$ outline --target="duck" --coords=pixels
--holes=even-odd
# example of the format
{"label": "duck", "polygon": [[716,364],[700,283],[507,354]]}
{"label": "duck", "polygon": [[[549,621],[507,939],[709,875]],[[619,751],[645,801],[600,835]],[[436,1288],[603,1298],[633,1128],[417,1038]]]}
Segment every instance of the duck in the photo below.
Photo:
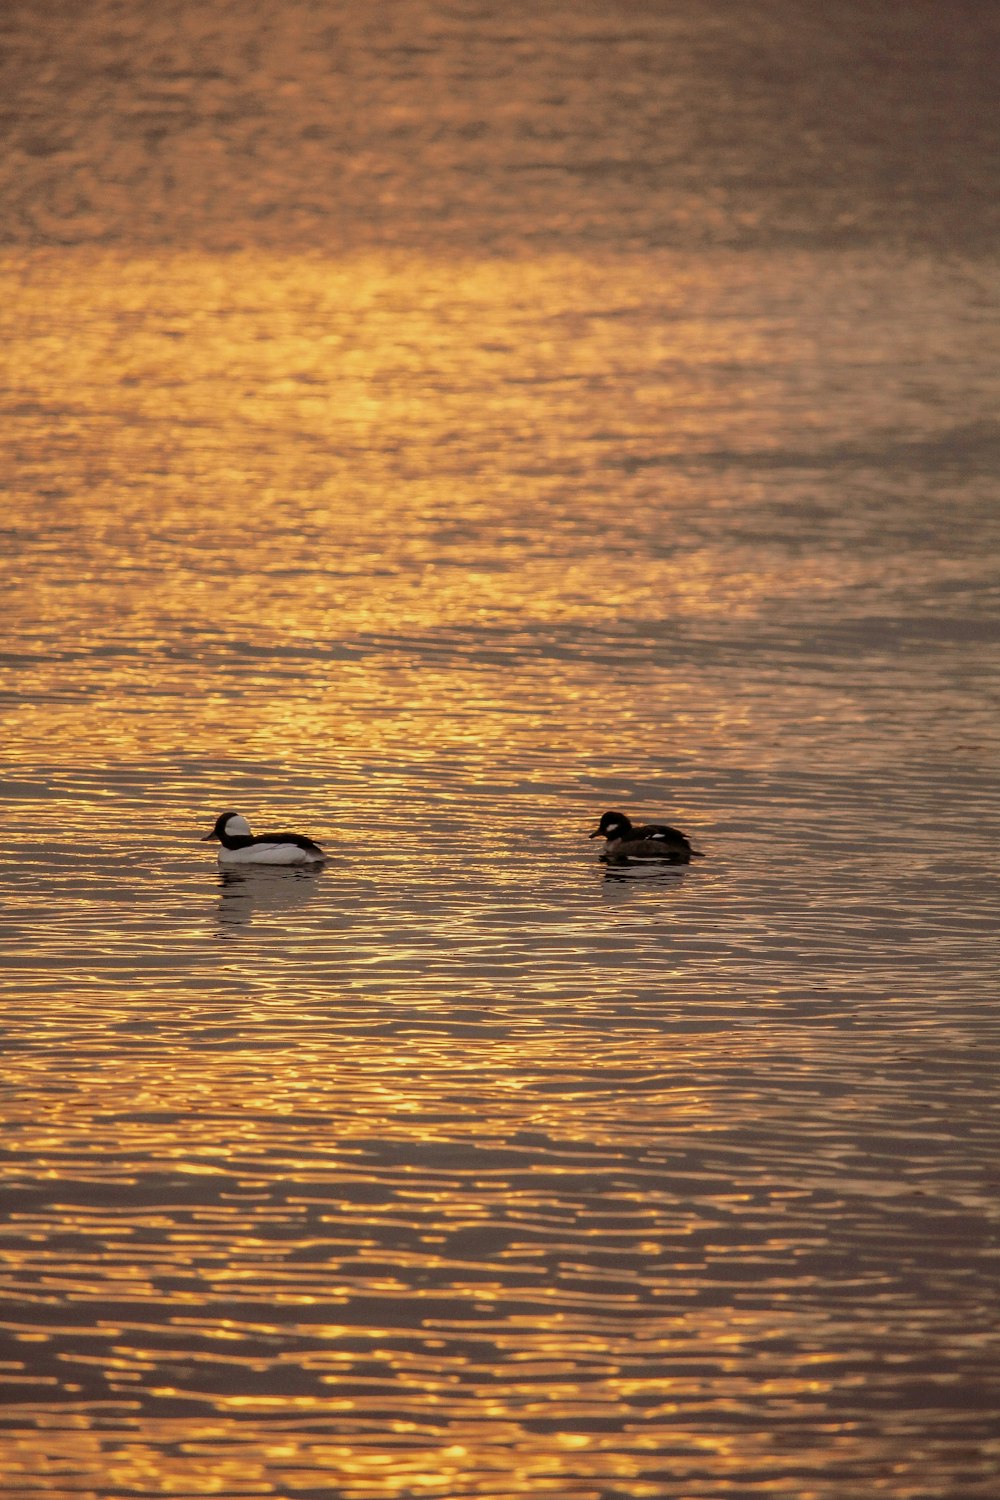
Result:
{"label": "duck", "polygon": [[321,847],[304,835],[284,832],[253,836],[247,820],[239,812],[227,811],[219,815],[212,830],[203,837],[202,841],[218,840],[221,846],[218,855],[219,862],[228,865],[263,864],[269,865],[318,864],[328,857]]}
{"label": "duck", "polygon": [[694,858],[705,857],[702,851],[693,848],[687,837],[677,829],[663,824],[651,824],[634,825],[626,815],[613,809],[602,814],[598,827],[590,834],[589,838],[604,837],[607,842],[603,858],[616,861],[631,858],[664,860],[673,864],[687,864]]}

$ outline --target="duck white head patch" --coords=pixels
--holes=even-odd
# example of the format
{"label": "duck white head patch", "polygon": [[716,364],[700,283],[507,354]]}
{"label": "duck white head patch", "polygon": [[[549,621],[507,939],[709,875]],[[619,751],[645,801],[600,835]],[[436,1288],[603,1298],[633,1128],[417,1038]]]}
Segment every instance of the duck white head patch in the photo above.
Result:
{"label": "duck white head patch", "polygon": [[242,815],[234,813],[227,818],[223,831],[228,836],[232,837],[251,836],[250,825]]}

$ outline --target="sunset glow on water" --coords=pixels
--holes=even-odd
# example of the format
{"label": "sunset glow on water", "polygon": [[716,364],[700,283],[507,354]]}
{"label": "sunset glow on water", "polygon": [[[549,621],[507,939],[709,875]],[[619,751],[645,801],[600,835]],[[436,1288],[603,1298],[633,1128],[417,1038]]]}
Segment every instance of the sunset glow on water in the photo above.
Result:
{"label": "sunset glow on water", "polygon": [[[824,166],[832,123],[786,91],[812,165],[773,155],[776,75],[759,91],[697,8],[458,15],[408,3],[369,30],[341,8],[287,0],[252,19],[215,4],[159,19],[100,4],[54,32],[11,22],[21,82],[15,209],[0,254],[5,531],[4,853],[0,1496],[93,1500],[145,1496],[616,1500],[764,1497],[992,1500],[998,1479],[997,1075],[996,264],[973,124],[964,138],[966,235],[944,244],[943,162],[925,153],[927,204],[905,169],[922,117],[900,113],[895,239],[861,131],[837,115],[854,187]],[[221,870],[203,836],[230,806],[260,829],[295,828],[329,849],[325,867]],[[589,836],[606,807],[677,824],[707,856],[689,867],[603,865]],[[936,83],[925,109],[960,118],[933,46],[914,21],[905,66]],[[783,52],[792,8],[778,5],[734,34],[760,65]],[[237,193],[233,161],[257,167]],[[120,127],[103,137],[94,99]]]}

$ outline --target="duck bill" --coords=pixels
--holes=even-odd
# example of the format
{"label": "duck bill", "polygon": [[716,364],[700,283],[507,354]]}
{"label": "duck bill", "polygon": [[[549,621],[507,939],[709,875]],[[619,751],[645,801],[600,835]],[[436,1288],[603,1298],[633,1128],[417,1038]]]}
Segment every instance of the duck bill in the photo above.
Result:
{"label": "duck bill", "polygon": [[214,840],[217,836],[214,830],[201,837],[199,841],[205,842]]}
{"label": "duck bill", "polygon": [[602,836],[602,831],[599,827],[592,832],[587,836],[591,839]]}

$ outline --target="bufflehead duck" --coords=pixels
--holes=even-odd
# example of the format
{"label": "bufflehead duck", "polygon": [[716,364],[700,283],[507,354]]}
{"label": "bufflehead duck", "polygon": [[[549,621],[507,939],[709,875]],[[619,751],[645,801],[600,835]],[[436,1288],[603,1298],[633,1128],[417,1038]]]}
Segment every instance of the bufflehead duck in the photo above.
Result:
{"label": "bufflehead duck", "polygon": [[693,857],[704,857],[703,853],[693,848],[686,836],[676,829],[666,825],[654,824],[633,825],[626,815],[612,810],[604,813],[597,828],[588,836],[592,838],[603,836],[607,841],[604,857],[612,859],[635,858],[664,860],[674,864],[688,864]]}
{"label": "bufflehead duck", "polygon": [[248,821],[235,811],[229,811],[220,815],[210,833],[204,836],[202,841],[217,839],[221,846],[217,857],[222,864],[257,864],[284,865],[322,862],[327,856],[324,851],[315,843],[303,835],[285,832],[253,837]]}

